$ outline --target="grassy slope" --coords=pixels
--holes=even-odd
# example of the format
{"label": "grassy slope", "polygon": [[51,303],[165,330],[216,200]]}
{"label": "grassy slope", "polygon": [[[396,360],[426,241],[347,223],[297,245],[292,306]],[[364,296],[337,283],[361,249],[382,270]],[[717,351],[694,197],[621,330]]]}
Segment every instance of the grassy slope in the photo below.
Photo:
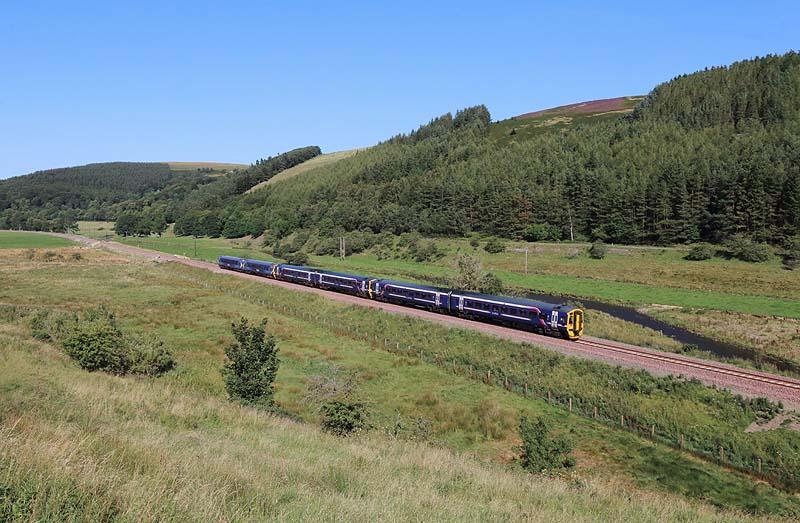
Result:
{"label": "grassy slope", "polygon": [[42,248],[53,247],[51,248],[63,247],[73,245],[73,242],[65,239],[41,234],[25,232],[5,231],[0,231],[0,249]]}
{"label": "grassy slope", "polygon": [[340,160],[352,156],[362,149],[353,149],[349,150],[335,152],[320,155],[300,164],[285,170],[268,180],[258,184],[247,191],[249,193],[260,189],[274,183],[291,178],[298,175],[320,167],[327,166]]}
{"label": "grassy slope", "polygon": [[[7,250],[0,302],[73,308],[107,302],[128,327],[156,332],[176,349],[180,369],[158,380],[119,378],[79,371],[54,348],[32,340],[20,324],[6,321],[0,332],[5,357],[0,363],[0,408],[2,480],[16,496],[30,496],[39,507],[76,504],[81,512],[113,510],[130,519],[144,516],[158,518],[304,518],[337,512],[347,519],[373,519],[377,517],[478,519],[535,517],[544,520],[648,519],[652,520],[708,518],[711,513],[670,497],[642,493],[641,488],[677,491],[724,506],[755,507],[772,511],[790,502],[785,495],[713,465],[701,463],[681,453],[570,414],[566,411],[455,375],[436,367],[378,350],[356,340],[336,336],[317,322],[275,312],[239,295],[242,291],[270,301],[299,303],[298,294],[180,267],[134,264],[94,251],[85,251],[82,260],[30,266]],[[305,378],[336,365],[361,372],[361,391],[369,400],[379,429],[419,415],[434,420],[435,437],[445,446],[503,462],[513,446],[517,411],[543,416],[577,442],[578,474],[572,482],[531,480],[523,475],[409,443],[394,443],[377,434],[344,444],[305,427],[226,404],[219,374],[229,323],[242,311],[253,317],[267,316],[280,341],[282,363],[277,385],[279,403],[308,421],[317,419],[313,406],[303,403]],[[320,311],[322,302],[306,304],[309,311]]]}
{"label": "grassy slope", "polygon": [[219,162],[164,162],[168,164],[171,170],[180,172],[187,171],[195,171],[199,169],[210,169],[214,171],[226,171],[240,169],[250,167],[246,164]]}
{"label": "grassy slope", "polygon": [[584,111],[578,108],[576,104],[546,110],[532,116],[522,116],[511,118],[493,123],[491,127],[490,135],[494,141],[501,145],[506,145],[514,142],[518,142],[545,132],[562,131],[579,124],[591,123],[618,118],[622,115],[631,112],[637,103],[642,100],[644,96],[631,96],[626,98],[619,109],[611,110]]}

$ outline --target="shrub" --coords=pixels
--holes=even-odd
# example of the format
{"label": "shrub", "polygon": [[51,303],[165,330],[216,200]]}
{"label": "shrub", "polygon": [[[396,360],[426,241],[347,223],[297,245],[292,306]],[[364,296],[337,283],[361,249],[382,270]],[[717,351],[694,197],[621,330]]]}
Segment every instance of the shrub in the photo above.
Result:
{"label": "shrub", "polygon": [[555,240],[560,240],[560,232],[559,228],[548,224],[532,224],[523,231],[523,238],[528,241],[534,242],[538,241]]}
{"label": "shrub", "polygon": [[29,327],[34,338],[44,341],[61,341],[70,325],[76,323],[77,318],[64,313],[53,313],[45,309],[39,309],[32,314],[29,320]]}
{"label": "shrub", "polygon": [[322,429],[338,436],[346,436],[364,430],[368,429],[367,414],[367,410],[365,404],[358,402],[343,400],[332,400],[323,404],[321,409],[322,417]]}
{"label": "shrub", "polygon": [[469,243],[471,247],[475,248],[479,247],[480,243],[478,239],[479,238],[474,237],[470,239]]}
{"label": "shrub", "polygon": [[524,468],[532,472],[539,472],[550,469],[572,468],[575,464],[575,459],[568,455],[572,449],[572,443],[562,438],[554,438],[549,435],[549,430],[543,419],[530,420],[523,416],[520,421],[520,436],[522,440],[522,452],[521,461]]}
{"label": "shrub", "polygon": [[222,370],[227,392],[232,399],[251,405],[265,407],[272,407],[274,391],[273,386],[279,363],[277,355],[278,351],[274,336],[265,334],[266,320],[262,320],[261,325],[250,325],[247,319],[242,317],[238,323],[231,326],[236,341],[225,350],[228,361]]}
{"label": "shrub", "polygon": [[339,243],[336,238],[328,237],[319,239],[314,249],[314,254],[319,255],[333,255],[339,253]]}
{"label": "shrub", "polygon": [[173,369],[175,364],[171,351],[165,346],[163,342],[154,336],[133,336],[128,339],[129,372],[150,376],[157,376],[167,372]]}
{"label": "shrub", "polygon": [[125,374],[129,370],[130,362],[127,357],[125,342],[122,333],[118,328],[115,323],[106,319],[98,319],[93,321],[82,321],[75,324],[62,342],[65,353],[75,360],[84,369],[90,371],[100,370],[119,375]]}
{"label": "shrub", "polygon": [[592,243],[588,250],[589,256],[593,259],[602,259],[606,256],[608,249],[605,243],[599,240]]}
{"label": "shrub", "polygon": [[285,259],[289,264],[298,265],[304,265],[309,263],[309,257],[307,253],[301,252],[296,252],[285,255]]}
{"label": "shrub", "polygon": [[769,246],[763,243],[755,243],[750,239],[741,235],[737,235],[732,238],[725,244],[730,256],[739,259],[743,261],[755,263],[768,261],[771,256],[772,252]]}
{"label": "shrub", "polygon": [[505,244],[500,240],[496,238],[491,238],[484,246],[484,250],[489,253],[496,254],[505,251]]}
{"label": "shrub", "polygon": [[409,256],[414,260],[418,262],[423,262],[432,261],[442,257],[444,253],[440,251],[436,244],[430,240],[415,242],[409,246],[408,251]]}
{"label": "shrub", "polygon": [[76,261],[80,261],[82,259],[82,255],[78,252],[74,252],[71,256],[72,260]]}
{"label": "shrub", "polygon": [[504,286],[500,278],[491,272],[488,272],[481,277],[479,287],[480,292],[488,294],[501,294],[504,290]]}
{"label": "shrub", "polygon": [[693,246],[684,258],[685,260],[694,261],[701,261],[710,259],[714,256],[715,252],[714,248],[709,245],[703,244]]}
{"label": "shrub", "polygon": [[800,266],[800,235],[797,235],[788,239],[785,244],[785,248],[782,254],[782,259],[783,267],[789,270],[793,270],[799,266]]}

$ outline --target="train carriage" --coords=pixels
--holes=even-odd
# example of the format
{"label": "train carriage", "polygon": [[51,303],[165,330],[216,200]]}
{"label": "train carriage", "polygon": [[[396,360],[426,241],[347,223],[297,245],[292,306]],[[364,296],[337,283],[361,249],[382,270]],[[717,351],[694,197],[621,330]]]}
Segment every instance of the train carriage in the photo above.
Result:
{"label": "train carriage", "polygon": [[450,290],[431,286],[398,281],[390,280],[371,280],[370,285],[370,297],[394,303],[444,312],[450,312]]}
{"label": "train carriage", "polygon": [[317,269],[316,272],[318,285],[322,288],[329,289],[356,295],[366,296],[369,293],[367,288],[370,277]]}
{"label": "train carriage", "polygon": [[241,258],[228,256],[220,256],[218,259],[218,267],[238,271],[244,271],[245,264],[245,260]]}
{"label": "train carriage", "polygon": [[282,264],[274,265],[273,276],[277,279],[307,285],[315,285],[317,282],[317,274],[315,270],[307,267]]}
{"label": "train carriage", "polygon": [[244,271],[253,274],[261,276],[270,277],[276,264],[269,262],[262,261],[258,260],[246,259],[243,267]]}

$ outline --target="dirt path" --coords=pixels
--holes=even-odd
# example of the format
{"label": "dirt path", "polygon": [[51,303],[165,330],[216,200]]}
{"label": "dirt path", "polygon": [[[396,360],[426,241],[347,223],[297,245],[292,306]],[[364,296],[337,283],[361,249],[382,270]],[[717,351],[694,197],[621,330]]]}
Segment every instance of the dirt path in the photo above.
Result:
{"label": "dirt path", "polygon": [[[601,361],[614,365],[645,370],[656,375],[681,375],[697,379],[706,384],[728,389],[733,392],[747,396],[761,396],[783,402],[787,407],[800,409],[800,392],[776,384],[764,383],[702,369],[687,367],[675,363],[659,361],[633,354],[618,353],[591,346],[517,330],[497,325],[488,324],[387,303],[378,302],[338,293],[221,269],[216,264],[127,245],[111,241],[100,241],[78,235],[52,233],[94,248],[101,248],[117,253],[145,260],[175,262],[188,266],[281,287],[296,291],[313,293],[333,300],[387,311],[393,313],[422,318],[451,326],[475,330],[501,338],[519,342],[523,342],[557,351],[566,355]],[[787,378],[716,362],[669,353],[671,359],[694,363],[782,380]],[[655,350],[584,336],[583,340],[610,344],[650,354],[665,354]]]}

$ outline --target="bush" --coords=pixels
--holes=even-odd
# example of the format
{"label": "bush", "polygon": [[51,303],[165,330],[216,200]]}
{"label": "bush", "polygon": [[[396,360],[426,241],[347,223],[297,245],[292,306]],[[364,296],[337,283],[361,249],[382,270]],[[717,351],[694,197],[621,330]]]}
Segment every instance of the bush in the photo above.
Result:
{"label": "bush", "polygon": [[62,342],[63,350],[84,369],[90,371],[100,370],[119,375],[125,374],[131,365],[127,355],[126,345],[122,333],[114,322],[107,319],[99,318],[93,321],[82,321],[75,324]]}
{"label": "bush", "polygon": [[294,253],[286,254],[285,257],[286,262],[293,265],[305,265],[309,263],[309,257],[307,253],[301,252],[296,252]]}
{"label": "bush", "polygon": [[798,235],[788,239],[785,244],[785,248],[782,254],[783,267],[789,270],[793,270],[799,266],[800,266],[800,235]]}
{"label": "bush", "polygon": [[408,255],[414,260],[418,262],[426,262],[435,260],[442,257],[444,254],[433,241],[429,240],[425,241],[413,242],[408,249]]}
{"label": "bush", "polygon": [[228,361],[222,371],[226,388],[230,398],[252,406],[272,407],[274,403],[273,397],[274,393],[273,385],[276,375],[279,363],[277,355],[278,351],[275,339],[272,335],[266,336],[265,330],[266,320],[262,320],[261,325],[250,325],[247,319],[242,317],[238,324],[232,324],[232,331],[236,341],[225,350]]}
{"label": "bush", "polygon": [[552,240],[559,240],[561,235],[559,228],[548,224],[532,224],[523,231],[523,238],[528,241],[534,242]]}
{"label": "bush", "polygon": [[496,238],[491,238],[484,246],[484,250],[489,253],[496,254],[505,251],[505,244],[500,240]]}
{"label": "bush", "polygon": [[520,421],[520,436],[522,440],[522,452],[521,461],[524,468],[532,472],[540,472],[550,469],[572,468],[575,464],[575,459],[568,455],[572,450],[572,444],[567,440],[560,438],[554,438],[549,435],[549,431],[543,419],[530,420],[523,416]]}
{"label": "bush", "polygon": [[171,351],[166,347],[162,341],[153,336],[133,336],[128,339],[128,348],[129,372],[149,376],[157,376],[167,372],[173,369],[175,364]]}
{"label": "bush", "polygon": [[605,243],[599,240],[592,243],[588,250],[589,256],[593,259],[602,259],[606,256],[608,249]]}
{"label": "bush", "polygon": [[726,244],[729,255],[743,261],[755,263],[764,262],[770,259],[772,255],[772,251],[768,245],[764,243],[755,243],[750,239],[741,235],[737,235],[730,239]]}
{"label": "bush", "polygon": [[501,294],[504,290],[504,286],[499,277],[489,271],[481,277],[479,287],[480,292],[488,294]]}
{"label": "bush", "polygon": [[479,238],[474,237],[470,239],[469,243],[471,247],[475,248],[479,247],[480,243],[478,239]]}
{"label": "bush", "polygon": [[322,417],[322,429],[338,436],[346,436],[364,430],[368,429],[367,415],[367,411],[366,407],[363,403],[344,400],[332,400],[323,404],[321,409]]}
{"label": "bush", "polygon": [[701,261],[710,259],[714,256],[715,252],[714,248],[709,245],[703,244],[693,246],[684,258],[685,260],[694,261]]}

